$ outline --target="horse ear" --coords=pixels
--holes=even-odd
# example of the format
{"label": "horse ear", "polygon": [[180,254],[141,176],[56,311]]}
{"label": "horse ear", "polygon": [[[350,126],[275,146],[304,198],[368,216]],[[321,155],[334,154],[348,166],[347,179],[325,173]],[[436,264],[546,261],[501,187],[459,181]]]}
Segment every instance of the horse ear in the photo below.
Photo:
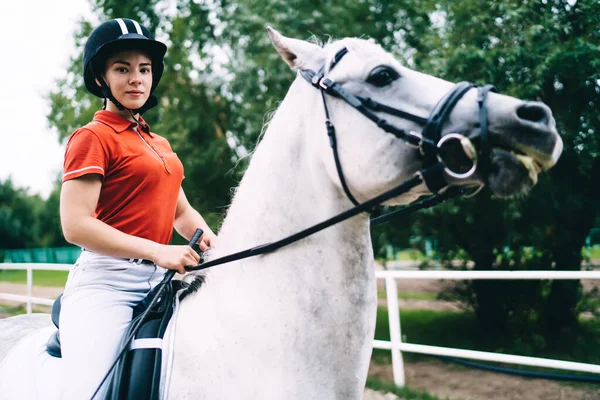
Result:
{"label": "horse ear", "polygon": [[274,46],[285,62],[294,70],[310,67],[315,67],[319,66],[324,58],[324,53],[322,48],[315,44],[301,40],[286,37],[282,35],[276,30],[269,26],[267,29],[268,34]]}

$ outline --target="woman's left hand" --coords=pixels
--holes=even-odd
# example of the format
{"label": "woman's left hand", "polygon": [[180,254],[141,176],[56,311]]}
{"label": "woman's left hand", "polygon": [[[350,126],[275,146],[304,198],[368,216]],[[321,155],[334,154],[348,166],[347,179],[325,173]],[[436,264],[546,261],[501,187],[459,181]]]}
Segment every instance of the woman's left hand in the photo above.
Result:
{"label": "woman's left hand", "polygon": [[210,248],[212,248],[216,247],[217,237],[212,231],[208,231],[210,232],[205,232],[201,237],[198,242],[199,247],[202,252],[206,251]]}

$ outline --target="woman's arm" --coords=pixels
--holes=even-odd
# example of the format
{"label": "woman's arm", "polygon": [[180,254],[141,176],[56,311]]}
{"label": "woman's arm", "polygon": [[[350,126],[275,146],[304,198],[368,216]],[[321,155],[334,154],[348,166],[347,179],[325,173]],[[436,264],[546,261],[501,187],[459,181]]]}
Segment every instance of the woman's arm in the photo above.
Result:
{"label": "woman's arm", "polygon": [[184,266],[197,264],[199,260],[198,254],[188,246],[174,246],[164,245],[145,239],[126,234],[95,218],[94,214],[98,201],[102,184],[101,175],[91,174],[63,182],[60,201],[60,214],[63,233],[66,240],[71,243],[104,255],[123,258],[141,258],[150,260],[164,268],[177,270],[181,273],[185,273]]}
{"label": "woman's arm", "polygon": [[192,237],[196,229],[200,227],[204,232],[199,241],[199,246],[202,251],[206,251],[210,247],[215,247],[217,236],[212,231],[198,211],[197,211],[190,205],[182,188],[181,188],[178,196],[177,205],[174,223],[174,227],[181,236],[188,240]]}

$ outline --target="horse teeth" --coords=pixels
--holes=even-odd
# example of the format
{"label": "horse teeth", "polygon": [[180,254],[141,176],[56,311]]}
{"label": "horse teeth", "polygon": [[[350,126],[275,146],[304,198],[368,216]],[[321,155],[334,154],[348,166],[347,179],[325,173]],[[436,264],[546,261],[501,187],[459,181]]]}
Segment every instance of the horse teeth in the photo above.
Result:
{"label": "horse teeth", "polygon": [[528,171],[530,180],[535,184],[537,183],[537,178],[538,174],[541,170],[536,162],[531,157],[524,155],[519,154],[515,154],[515,155]]}

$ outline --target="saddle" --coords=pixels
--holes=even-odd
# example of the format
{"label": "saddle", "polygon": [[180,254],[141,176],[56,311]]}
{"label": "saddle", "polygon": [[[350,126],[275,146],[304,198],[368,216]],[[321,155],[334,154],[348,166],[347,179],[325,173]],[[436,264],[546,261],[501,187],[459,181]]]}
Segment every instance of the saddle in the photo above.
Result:
{"label": "saddle", "polygon": [[[165,283],[166,286],[153,307],[149,310],[131,342],[129,350],[121,357],[113,370],[108,384],[109,389],[105,400],[126,400],[141,399],[158,400],[160,395],[160,388],[163,338],[170,320],[173,314],[175,298],[179,290],[189,285],[176,279]],[[140,319],[157,293],[161,285],[157,285],[134,309],[132,321],[124,337],[128,337],[133,330],[139,323]],[[47,352],[54,357],[61,357],[60,340],[60,334],[58,329],[50,338],[47,344]],[[62,294],[55,301],[52,308],[51,317],[55,326],[59,329],[59,319]]]}

